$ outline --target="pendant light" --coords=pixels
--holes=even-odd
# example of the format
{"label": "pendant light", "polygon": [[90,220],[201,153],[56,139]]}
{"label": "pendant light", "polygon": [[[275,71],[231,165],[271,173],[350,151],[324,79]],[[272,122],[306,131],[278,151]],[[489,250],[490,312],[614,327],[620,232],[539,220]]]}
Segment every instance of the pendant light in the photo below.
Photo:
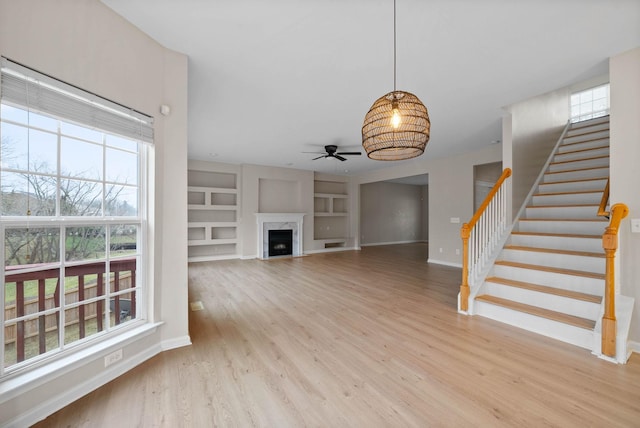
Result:
{"label": "pendant light", "polygon": [[394,11],[393,15],[394,23],[394,84],[393,91],[386,94],[375,101],[365,117],[362,129],[362,144],[369,158],[377,160],[400,160],[413,158],[422,154],[430,137],[430,122],[427,109],[421,101],[414,94],[396,89],[396,0],[394,0]]}

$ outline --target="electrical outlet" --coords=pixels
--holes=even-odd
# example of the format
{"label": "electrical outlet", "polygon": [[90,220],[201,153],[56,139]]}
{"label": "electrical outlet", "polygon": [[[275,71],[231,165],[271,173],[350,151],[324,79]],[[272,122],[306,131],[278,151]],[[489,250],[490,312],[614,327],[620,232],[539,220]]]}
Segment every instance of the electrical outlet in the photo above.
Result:
{"label": "electrical outlet", "polygon": [[460,255],[460,249],[456,249],[456,251],[455,249],[456,255]]}
{"label": "electrical outlet", "polygon": [[631,232],[634,233],[640,233],[640,219],[631,219]]}
{"label": "electrical outlet", "polygon": [[451,217],[450,220],[451,223],[458,224],[460,223],[460,218],[458,217]]}
{"label": "electrical outlet", "polygon": [[439,252],[442,253],[443,253],[443,248],[439,248]]}
{"label": "electrical outlet", "polygon": [[104,363],[105,367],[107,367],[117,362],[118,361],[122,360],[123,356],[123,352],[122,349],[120,349],[104,357]]}

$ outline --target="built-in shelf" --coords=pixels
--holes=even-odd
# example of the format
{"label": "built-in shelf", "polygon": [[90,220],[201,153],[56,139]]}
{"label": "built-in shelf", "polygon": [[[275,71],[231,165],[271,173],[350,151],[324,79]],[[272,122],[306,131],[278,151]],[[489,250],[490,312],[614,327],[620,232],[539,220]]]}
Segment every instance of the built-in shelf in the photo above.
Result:
{"label": "built-in shelf", "polygon": [[345,246],[348,233],[349,215],[348,211],[349,201],[348,187],[347,182],[316,179],[314,182],[314,240],[318,241],[326,248]]}
{"label": "built-in shelf", "polygon": [[237,174],[234,173],[205,169],[200,162],[198,170],[190,167],[188,174],[188,253],[190,262],[204,261],[234,258],[238,257],[238,217],[239,207],[238,203]]}

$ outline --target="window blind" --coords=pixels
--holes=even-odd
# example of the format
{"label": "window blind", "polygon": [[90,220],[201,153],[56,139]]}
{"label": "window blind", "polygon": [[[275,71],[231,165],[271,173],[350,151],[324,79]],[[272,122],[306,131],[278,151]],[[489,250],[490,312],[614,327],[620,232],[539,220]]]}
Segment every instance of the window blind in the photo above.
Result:
{"label": "window blind", "polygon": [[142,141],[153,144],[153,118],[109,100],[43,74],[14,62],[6,58],[2,58],[0,73],[0,98],[4,102],[93,128],[125,137]]}

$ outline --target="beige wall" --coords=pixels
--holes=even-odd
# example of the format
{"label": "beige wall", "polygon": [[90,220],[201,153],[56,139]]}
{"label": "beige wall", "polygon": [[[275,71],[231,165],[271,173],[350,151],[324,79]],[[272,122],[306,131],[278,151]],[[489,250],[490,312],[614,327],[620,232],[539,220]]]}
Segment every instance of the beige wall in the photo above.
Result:
{"label": "beige wall", "polygon": [[[153,116],[155,120],[155,159],[152,163],[151,225],[155,232],[150,237],[151,266],[146,275],[153,304],[149,312],[152,320],[163,324],[144,333],[134,334],[125,342],[109,342],[83,351],[82,357],[74,361],[67,359],[53,369],[43,371],[39,379],[16,377],[1,384],[0,399],[0,425],[25,426],[108,381],[164,349],[188,344],[186,198],[187,147],[187,60],[185,56],[165,49],[97,0],[24,0],[18,1],[0,0],[0,54],[77,86]],[[123,360],[105,370],[103,356],[117,349],[123,349]],[[160,104],[170,104],[173,113],[166,117],[157,114]]]}
{"label": "beige wall", "polygon": [[610,96],[611,100],[610,139],[610,204],[622,202],[630,208],[630,215],[621,222],[619,250],[620,268],[619,282],[621,294],[635,298],[635,307],[631,325],[630,340],[636,342],[635,350],[640,352],[640,233],[630,233],[630,218],[640,219],[640,47],[610,58]]}
{"label": "beige wall", "polygon": [[570,91],[567,87],[559,90],[547,93],[512,105],[507,108],[509,116],[503,126],[503,168],[512,168],[513,215],[517,213],[553,149],[570,117],[569,106]]}
{"label": "beige wall", "polygon": [[362,184],[360,188],[360,199],[361,203],[360,218],[360,245],[422,241],[423,218],[427,217],[428,212],[423,212],[423,186],[384,182]]}

